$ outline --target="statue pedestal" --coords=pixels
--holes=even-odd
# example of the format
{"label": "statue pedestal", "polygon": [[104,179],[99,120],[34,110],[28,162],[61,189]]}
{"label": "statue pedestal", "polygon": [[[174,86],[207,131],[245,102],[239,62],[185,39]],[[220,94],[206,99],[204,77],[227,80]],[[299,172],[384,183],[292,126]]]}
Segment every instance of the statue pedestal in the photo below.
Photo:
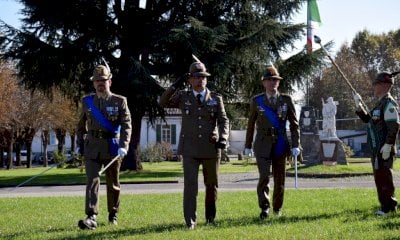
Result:
{"label": "statue pedestal", "polygon": [[343,142],[340,139],[336,138],[323,138],[325,139],[320,139],[320,161],[325,165],[347,164],[347,162],[343,146]]}

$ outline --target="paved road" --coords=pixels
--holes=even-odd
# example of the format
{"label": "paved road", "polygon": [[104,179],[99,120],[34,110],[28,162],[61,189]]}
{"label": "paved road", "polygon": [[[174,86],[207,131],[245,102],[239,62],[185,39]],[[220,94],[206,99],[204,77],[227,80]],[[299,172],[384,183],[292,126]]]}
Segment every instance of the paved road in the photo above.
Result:
{"label": "paved road", "polygon": [[[38,186],[30,187],[8,188],[0,188],[0,197],[26,197],[49,196],[84,196],[85,190],[85,185],[76,185],[74,186]],[[297,185],[299,189],[308,188],[374,188],[375,186],[372,176],[363,176],[361,177],[329,178],[298,178]],[[258,173],[236,173],[234,174],[226,174],[220,175],[219,191],[255,191],[256,189]],[[122,194],[164,193],[175,192],[183,192],[183,182],[180,178],[177,183],[153,183],[131,184],[122,184]],[[286,188],[295,188],[295,177],[286,177]],[[395,186],[400,186],[400,176],[394,175]],[[204,185],[202,179],[199,177],[199,190],[204,192]],[[105,187],[103,184],[100,188],[100,193],[104,195],[105,193]]]}

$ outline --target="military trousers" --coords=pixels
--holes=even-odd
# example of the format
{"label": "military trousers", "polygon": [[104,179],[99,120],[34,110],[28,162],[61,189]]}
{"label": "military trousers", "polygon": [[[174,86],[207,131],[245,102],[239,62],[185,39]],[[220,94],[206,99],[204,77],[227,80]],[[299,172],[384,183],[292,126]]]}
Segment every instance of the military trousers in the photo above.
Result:
{"label": "military trousers", "polygon": [[[393,157],[391,157],[387,160],[373,158],[372,161],[375,184],[377,189],[378,198],[381,206],[381,211],[387,212],[396,210],[397,206],[397,200],[395,197],[395,187],[393,181]],[[379,161],[376,165],[375,161]]]}
{"label": "military trousers", "polygon": [[[104,160],[94,159],[90,159],[85,161],[85,166],[87,179],[86,188],[85,213],[88,215],[98,214],[99,210],[99,198],[100,176],[98,172],[100,171],[103,165],[107,165],[112,159]],[[105,172],[106,185],[107,199],[107,208],[109,213],[117,213],[119,208],[120,200],[120,189],[119,174],[121,163],[120,159],[113,163]]]}
{"label": "military trousers", "polygon": [[256,160],[259,173],[259,180],[257,186],[257,190],[258,202],[260,209],[265,210],[271,208],[271,203],[269,195],[270,189],[270,185],[271,167],[272,169],[272,174],[274,182],[273,198],[272,205],[274,211],[278,211],[282,208],[284,197],[285,180],[286,168],[286,158],[272,159],[264,157],[257,157],[256,155]]}
{"label": "military trousers", "polygon": [[220,158],[198,158],[190,156],[183,156],[184,187],[183,206],[184,215],[185,221],[187,225],[196,224],[197,220],[197,205],[198,185],[199,169],[200,163],[202,166],[203,175],[205,187],[205,215],[207,220],[214,220],[216,213],[217,190],[218,186],[218,173],[220,161]]}

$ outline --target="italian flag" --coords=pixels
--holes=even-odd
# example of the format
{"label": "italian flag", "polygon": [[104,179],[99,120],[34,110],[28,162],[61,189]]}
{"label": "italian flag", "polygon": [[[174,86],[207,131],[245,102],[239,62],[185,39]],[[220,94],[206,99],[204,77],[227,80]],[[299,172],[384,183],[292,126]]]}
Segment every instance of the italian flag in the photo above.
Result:
{"label": "italian flag", "polygon": [[321,21],[317,3],[316,0],[308,0],[307,3],[308,3],[307,8],[307,49],[308,53],[312,53],[312,49],[313,35],[314,35],[313,30],[317,28],[321,25]]}

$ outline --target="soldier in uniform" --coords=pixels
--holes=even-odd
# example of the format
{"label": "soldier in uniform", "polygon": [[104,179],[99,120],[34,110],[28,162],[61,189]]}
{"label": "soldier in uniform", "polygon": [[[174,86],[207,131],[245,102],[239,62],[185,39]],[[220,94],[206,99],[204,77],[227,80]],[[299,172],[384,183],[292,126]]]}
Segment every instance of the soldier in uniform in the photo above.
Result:
{"label": "soldier in uniform", "polygon": [[180,78],[162,94],[159,104],[163,107],[178,108],[182,110],[182,125],[179,142],[178,151],[183,157],[184,185],[184,195],[183,203],[184,217],[186,224],[189,229],[194,229],[197,222],[197,215],[198,173],[200,164],[202,164],[204,180],[206,190],[205,203],[205,210],[206,222],[213,225],[216,214],[216,207],[218,180],[218,170],[220,162],[221,153],[221,149],[225,149],[228,138],[228,119],[224,107],[223,101],[221,96],[209,90],[206,86],[207,82],[207,77],[211,75],[206,71],[204,64],[200,62],[195,62],[189,66],[188,81],[191,86],[191,90],[179,90],[186,80],[186,77]]}
{"label": "soldier in uniform", "polygon": [[99,193],[100,179],[99,172],[103,165],[107,165],[111,160],[118,155],[120,159],[116,161],[105,171],[107,195],[107,205],[109,214],[108,219],[110,224],[117,224],[117,214],[119,209],[120,199],[120,191],[119,172],[122,159],[127,153],[129,144],[131,137],[131,117],[126,98],[122,96],[114,94],[110,91],[112,75],[108,67],[99,64],[94,70],[93,75],[90,79],[93,83],[96,93],[83,97],[82,109],[77,127],[77,151],[84,156],[86,174],[87,178],[86,191],[85,211],[87,218],[79,221],[78,226],[82,229],[95,229],[97,225],[96,217],[99,210]]}
{"label": "soldier in uniform", "polygon": [[[262,83],[266,91],[252,98],[250,105],[250,110],[247,129],[244,154],[250,156],[253,154],[252,147],[253,147],[259,173],[259,179],[257,187],[258,203],[261,210],[260,219],[264,219],[268,217],[270,213],[271,204],[275,215],[280,216],[284,198],[285,177],[286,167],[286,159],[290,152],[295,158],[300,154],[299,130],[299,126],[294,105],[291,97],[278,91],[279,84],[282,79],[274,65],[267,66],[266,72],[262,78]],[[271,172],[273,174],[274,184],[272,205],[269,196],[270,189],[269,185]],[[291,141],[291,148],[286,132],[286,125],[287,119],[290,123]],[[253,144],[253,138],[255,127],[257,127],[256,136]]]}
{"label": "soldier in uniform", "polygon": [[380,204],[380,208],[375,214],[380,215],[384,215],[388,213],[397,211],[397,200],[395,197],[395,189],[392,172],[396,149],[396,140],[398,135],[400,123],[398,113],[398,105],[391,95],[390,91],[394,83],[393,77],[398,73],[383,72],[378,74],[372,83],[374,94],[379,100],[373,109],[369,112],[361,103],[361,96],[355,92],[353,96],[356,106],[356,113],[363,122],[367,123],[368,142],[372,151],[372,155],[371,159],[375,183]]}

